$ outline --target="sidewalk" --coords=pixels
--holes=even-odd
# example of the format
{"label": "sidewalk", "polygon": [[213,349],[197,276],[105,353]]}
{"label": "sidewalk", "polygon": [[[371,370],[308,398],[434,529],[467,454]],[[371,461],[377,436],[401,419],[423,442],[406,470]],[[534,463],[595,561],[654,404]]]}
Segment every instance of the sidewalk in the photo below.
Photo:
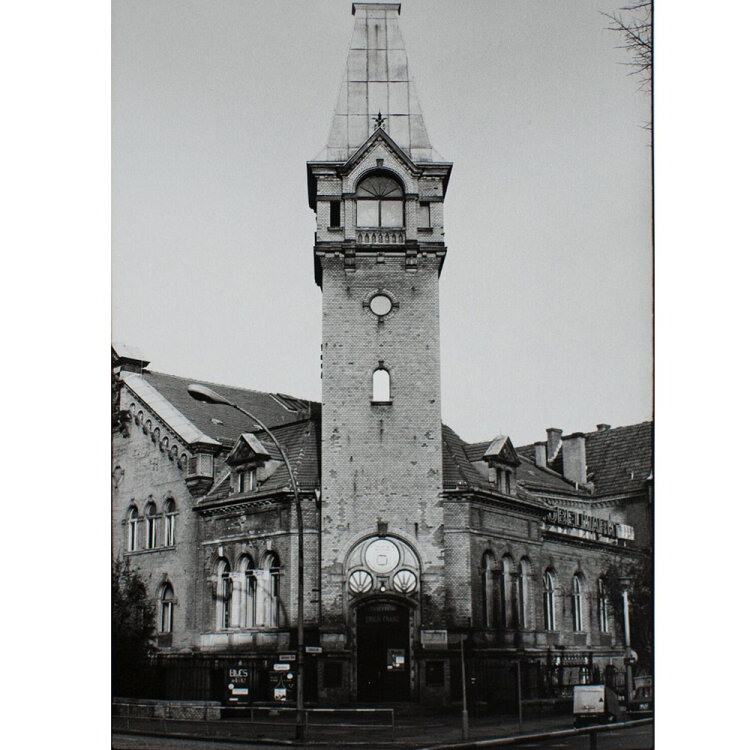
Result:
{"label": "sidewalk", "polygon": [[[414,749],[462,742],[461,714],[442,714],[437,716],[423,715],[395,716],[395,739],[391,740],[390,725],[377,729],[356,727],[344,728],[329,726],[309,727],[306,746],[343,750],[369,748],[385,748]],[[219,721],[187,722],[144,718],[131,721],[128,731],[119,717],[113,717],[112,730],[116,733],[131,732],[146,735],[216,740],[229,743],[251,742],[259,744],[294,746],[294,727],[275,724],[251,724],[245,721],[226,719]],[[572,717],[567,715],[524,720],[521,733],[515,716],[485,716],[469,717],[470,740],[506,737],[572,727]]]}

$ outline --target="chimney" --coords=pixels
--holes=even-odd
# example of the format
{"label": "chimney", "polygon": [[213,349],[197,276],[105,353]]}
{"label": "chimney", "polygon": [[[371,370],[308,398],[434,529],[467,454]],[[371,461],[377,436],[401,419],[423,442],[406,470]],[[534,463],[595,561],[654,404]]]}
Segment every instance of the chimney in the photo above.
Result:
{"label": "chimney", "polygon": [[562,430],[558,428],[547,428],[546,432],[547,434],[547,441],[546,445],[547,449],[547,462],[548,464],[552,462],[556,456],[560,448],[562,435]]}
{"label": "chimney", "polygon": [[544,441],[534,442],[535,454],[535,464],[540,467],[546,467],[546,444]]}
{"label": "chimney", "polygon": [[585,485],[587,481],[587,475],[585,441],[585,437],[583,433],[574,433],[563,438],[562,440],[563,477],[579,486]]}
{"label": "chimney", "polygon": [[605,431],[611,429],[611,425],[604,423],[600,423],[602,424],[597,424],[597,431]]}

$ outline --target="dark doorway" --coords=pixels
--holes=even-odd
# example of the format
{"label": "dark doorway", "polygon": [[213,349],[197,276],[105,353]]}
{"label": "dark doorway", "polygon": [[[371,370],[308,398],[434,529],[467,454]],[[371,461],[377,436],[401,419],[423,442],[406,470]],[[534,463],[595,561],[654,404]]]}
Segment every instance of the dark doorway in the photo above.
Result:
{"label": "dark doorway", "polygon": [[410,700],[409,612],[409,608],[395,603],[380,601],[362,605],[357,611],[357,677],[359,701],[372,703]]}

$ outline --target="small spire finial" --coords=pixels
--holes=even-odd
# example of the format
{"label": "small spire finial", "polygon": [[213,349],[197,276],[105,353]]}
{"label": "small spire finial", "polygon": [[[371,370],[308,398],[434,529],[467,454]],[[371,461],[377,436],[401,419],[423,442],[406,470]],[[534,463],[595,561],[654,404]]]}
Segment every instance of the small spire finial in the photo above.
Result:
{"label": "small spire finial", "polygon": [[381,112],[379,111],[377,117],[370,118],[375,122],[374,130],[379,128],[383,128],[384,123],[389,118],[383,117]]}

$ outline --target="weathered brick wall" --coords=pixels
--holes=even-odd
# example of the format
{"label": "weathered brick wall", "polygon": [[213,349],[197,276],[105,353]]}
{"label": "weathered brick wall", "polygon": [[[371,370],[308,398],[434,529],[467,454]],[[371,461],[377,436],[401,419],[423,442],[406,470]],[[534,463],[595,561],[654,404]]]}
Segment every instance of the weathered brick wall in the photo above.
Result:
{"label": "weathered brick wall", "polygon": [[[113,471],[112,524],[113,556],[126,558],[143,576],[157,611],[157,628],[159,623],[158,599],[163,582],[168,579],[174,589],[173,628],[172,647],[188,647],[195,644],[198,620],[194,603],[198,594],[195,553],[198,535],[197,519],[191,509],[194,501],[185,484],[184,473],[177,460],[171,459],[135,420],[130,420],[124,432],[114,433],[112,448]],[[173,497],[176,507],[174,547],[164,547],[163,518],[164,503],[168,497]],[[157,509],[157,548],[146,551],[146,526],[143,514],[148,500],[153,500]],[[140,518],[138,526],[138,551],[128,552],[128,534],[127,515],[132,503],[137,506]]]}
{"label": "weathered brick wall", "polygon": [[[376,531],[378,521],[388,522],[388,532],[402,536],[414,546],[422,561],[423,624],[441,621],[444,612],[442,511],[439,498],[442,487],[438,282],[438,260],[422,257],[415,272],[405,272],[403,256],[383,259],[357,257],[356,272],[345,272],[343,258],[322,258],[323,279],[322,564],[323,621],[330,623],[342,621],[342,564],[352,540]],[[381,361],[391,374],[392,405],[372,404],[372,374]],[[400,305],[380,322],[364,303],[376,291],[385,290]]]}

